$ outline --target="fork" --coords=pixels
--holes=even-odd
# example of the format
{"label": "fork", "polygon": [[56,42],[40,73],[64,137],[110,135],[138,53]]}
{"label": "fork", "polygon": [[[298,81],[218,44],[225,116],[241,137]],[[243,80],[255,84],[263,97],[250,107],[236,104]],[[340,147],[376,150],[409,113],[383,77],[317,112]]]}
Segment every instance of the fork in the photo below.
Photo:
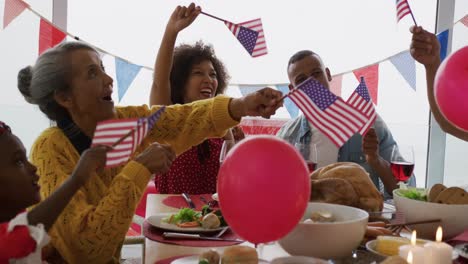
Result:
{"label": "fork", "polygon": [[200,200],[210,207],[215,207],[217,205],[217,201],[213,200],[207,201],[206,198],[205,198],[202,196],[200,196]]}

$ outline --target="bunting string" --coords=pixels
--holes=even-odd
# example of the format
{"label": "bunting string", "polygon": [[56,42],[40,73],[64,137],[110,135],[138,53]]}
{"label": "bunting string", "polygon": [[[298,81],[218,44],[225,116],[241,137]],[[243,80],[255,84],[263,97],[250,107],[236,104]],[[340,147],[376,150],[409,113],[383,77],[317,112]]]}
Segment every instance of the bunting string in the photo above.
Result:
{"label": "bunting string", "polygon": [[[42,31],[46,31],[48,35],[45,39],[46,43],[39,43],[39,52],[51,47],[61,42],[67,36],[75,40],[84,42],[92,46],[101,53],[107,55],[114,57],[116,61],[116,65],[121,65],[122,69],[116,71],[117,75],[122,74],[129,75],[129,77],[117,76],[119,88],[119,100],[122,98],[133,80],[142,68],[154,72],[154,68],[134,63],[122,57],[101,48],[55,25],[49,20],[43,16],[22,0],[5,0],[5,11],[3,28],[6,28],[17,17],[25,10],[30,11],[41,20],[40,26]],[[415,90],[415,63],[409,53],[408,48],[398,53],[380,60],[349,71],[344,71],[334,75],[335,82],[331,86],[335,93],[339,94],[341,90],[341,78],[343,75],[353,73],[359,81],[361,75],[365,77],[368,83],[368,89],[375,104],[377,104],[378,92],[377,86],[378,80],[378,65],[383,62],[390,61],[404,78],[411,88]],[[447,38],[445,37],[450,29],[459,22],[468,28],[468,14],[453,23],[451,27],[437,34],[442,47],[448,43],[443,43]],[[258,87],[261,85],[255,84],[240,84],[230,83],[230,85],[249,86]],[[224,22],[225,20],[207,13],[202,14]],[[274,84],[278,87],[287,89],[287,84]],[[444,58],[446,50],[442,48],[441,53],[442,58]]]}

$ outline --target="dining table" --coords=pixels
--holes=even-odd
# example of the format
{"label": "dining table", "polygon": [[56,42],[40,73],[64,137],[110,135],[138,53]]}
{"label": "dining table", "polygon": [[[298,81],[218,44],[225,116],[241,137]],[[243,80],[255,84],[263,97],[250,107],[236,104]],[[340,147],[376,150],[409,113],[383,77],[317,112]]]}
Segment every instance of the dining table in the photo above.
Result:
{"label": "dining table", "polygon": [[[198,255],[210,249],[210,247],[187,246],[170,243],[163,243],[152,240],[147,236],[145,239],[145,245],[144,264],[151,264],[170,263],[169,259],[176,259],[181,256],[187,256]],[[180,199],[181,195],[179,194],[150,194],[147,196],[146,207],[146,218],[157,214],[166,213],[177,213],[180,209],[180,207],[189,207],[187,206],[168,206],[167,201],[169,200]],[[366,250],[365,247],[361,246],[353,252],[347,258],[336,260],[329,260],[329,263],[338,264],[344,264],[353,263],[360,264],[377,263],[381,262],[384,258]],[[276,241],[271,243],[263,244],[256,249],[261,259],[269,262],[276,258],[290,256]],[[227,246],[215,246],[216,250],[221,254]],[[254,247],[254,244],[248,242],[244,242],[239,245]],[[456,261],[453,263],[466,263]]]}

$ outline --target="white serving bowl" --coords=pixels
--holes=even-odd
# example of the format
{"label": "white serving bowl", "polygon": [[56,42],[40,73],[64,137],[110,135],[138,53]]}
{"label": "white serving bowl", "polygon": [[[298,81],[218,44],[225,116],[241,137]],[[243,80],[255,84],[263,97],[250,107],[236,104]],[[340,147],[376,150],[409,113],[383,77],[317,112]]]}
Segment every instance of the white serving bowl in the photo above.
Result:
{"label": "white serving bowl", "polygon": [[[352,207],[340,205],[323,203],[316,203],[310,202],[302,220],[292,231],[278,242],[289,254],[297,256],[307,256],[325,259],[341,258],[351,255],[353,250],[357,248],[364,237],[369,215],[366,211]],[[330,212],[337,221],[330,223],[304,223],[304,220],[310,218],[311,214],[318,211],[323,211]]]}
{"label": "white serving bowl", "polygon": [[441,204],[415,200],[407,198],[401,195],[399,189],[393,190],[393,195],[396,209],[404,214],[407,222],[423,221],[426,220],[441,219],[441,222],[436,223],[432,223],[412,225],[409,227],[417,231],[417,236],[425,239],[434,240],[438,225],[442,226],[444,239],[449,239],[461,233],[468,228],[468,205]]}

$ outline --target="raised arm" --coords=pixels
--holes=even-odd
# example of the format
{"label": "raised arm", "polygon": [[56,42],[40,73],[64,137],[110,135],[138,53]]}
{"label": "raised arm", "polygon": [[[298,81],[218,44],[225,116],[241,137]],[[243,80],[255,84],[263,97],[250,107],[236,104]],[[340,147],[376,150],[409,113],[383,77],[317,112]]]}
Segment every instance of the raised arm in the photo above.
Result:
{"label": "raised arm", "polygon": [[429,103],[431,111],[435,119],[443,131],[456,137],[463,140],[468,141],[468,133],[451,124],[441,113],[435,98],[434,83],[436,73],[441,61],[440,60],[440,45],[435,34],[429,32],[418,26],[419,27],[411,27],[410,30],[413,35],[410,50],[411,54],[415,60],[424,65],[426,71],[427,93]]}
{"label": "raised arm", "polygon": [[201,12],[201,8],[192,3],[187,7],[178,6],[172,14],[167,24],[156,59],[155,66],[154,78],[150,94],[150,105],[168,105],[172,104],[171,97],[170,75],[173,63],[173,56],[175,43],[179,32],[191,24]]}

